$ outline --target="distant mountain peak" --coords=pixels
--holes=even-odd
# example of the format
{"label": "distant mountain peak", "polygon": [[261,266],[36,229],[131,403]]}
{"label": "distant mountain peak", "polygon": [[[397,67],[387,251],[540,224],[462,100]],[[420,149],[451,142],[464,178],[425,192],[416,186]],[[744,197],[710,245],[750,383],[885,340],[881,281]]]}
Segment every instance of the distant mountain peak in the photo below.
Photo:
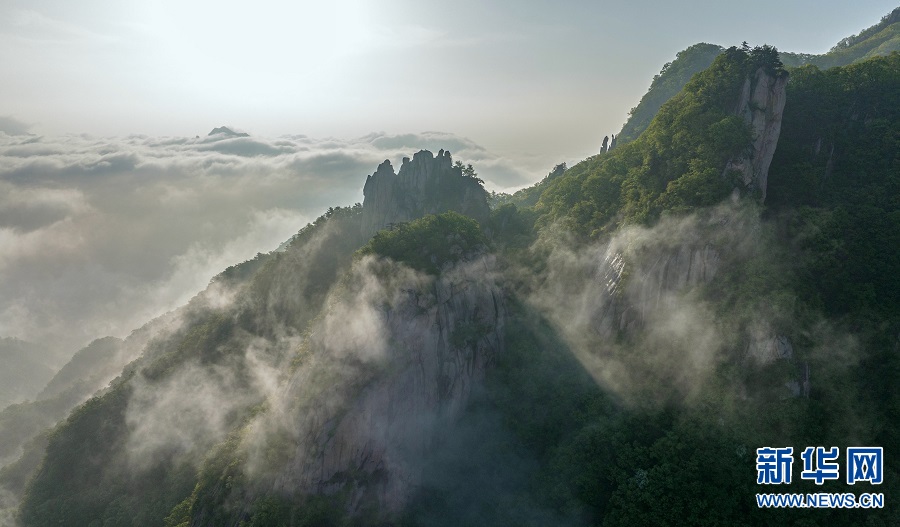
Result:
{"label": "distant mountain peak", "polygon": [[213,129],[209,132],[208,136],[210,136],[218,134],[222,134],[229,137],[249,137],[249,134],[236,132],[225,126],[221,126]]}

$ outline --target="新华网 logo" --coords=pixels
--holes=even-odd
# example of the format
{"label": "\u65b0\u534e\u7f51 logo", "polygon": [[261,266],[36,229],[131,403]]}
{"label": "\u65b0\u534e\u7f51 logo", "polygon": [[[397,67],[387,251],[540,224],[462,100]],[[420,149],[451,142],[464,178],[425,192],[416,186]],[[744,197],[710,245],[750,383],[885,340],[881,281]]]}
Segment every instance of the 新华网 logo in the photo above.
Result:
{"label": "\u65b0\u534e\u7f51 logo", "polygon": [[[851,485],[860,482],[867,482],[874,485],[883,483],[883,447],[846,447],[844,463],[846,484]],[[757,449],[756,465],[757,473],[757,484],[773,485],[790,484],[792,480],[793,459],[793,447],[762,447]],[[835,446],[828,448],[818,446],[805,448],[800,455],[803,467],[799,477],[804,480],[810,480],[819,486],[829,480],[836,480],[840,478],[839,448]]]}

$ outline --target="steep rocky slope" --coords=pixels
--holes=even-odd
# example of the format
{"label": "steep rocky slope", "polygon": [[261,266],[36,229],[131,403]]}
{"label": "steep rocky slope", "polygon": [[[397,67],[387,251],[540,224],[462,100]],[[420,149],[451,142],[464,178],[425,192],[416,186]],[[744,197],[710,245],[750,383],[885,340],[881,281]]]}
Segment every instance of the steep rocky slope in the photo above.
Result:
{"label": "steep rocky slope", "polygon": [[[357,264],[338,300],[313,329],[302,362],[272,406],[278,410],[252,424],[247,467],[257,467],[255,440],[270,444],[269,433],[293,438],[284,465],[267,469],[273,472],[261,478],[272,482],[266,491],[301,502],[305,496],[329,495],[353,517],[363,512],[389,517],[403,511],[414,491],[422,484],[424,463],[440,446],[442,437],[450,430],[485,375],[486,369],[501,351],[505,311],[503,295],[491,277],[492,259],[482,255],[461,263],[434,279],[368,259]],[[349,313],[366,324],[352,324],[338,336],[333,331],[346,323]],[[207,525],[201,512],[193,524]],[[235,525],[242,519],[240,515],[232,520]]]}
{"label": "steep rocky slope", "polygon": [[734,111],[735,115],[742,116],[749,126],[753,141],[749,148],[736,159],[729,160],[724,172],[734,171],[738,172],[745,189],[758,192],[761,200],[765,201],[769,168],[778,143],[786,97],[787,74],[770,72],[763,68],[759,68],[752,77],[746,79]]}

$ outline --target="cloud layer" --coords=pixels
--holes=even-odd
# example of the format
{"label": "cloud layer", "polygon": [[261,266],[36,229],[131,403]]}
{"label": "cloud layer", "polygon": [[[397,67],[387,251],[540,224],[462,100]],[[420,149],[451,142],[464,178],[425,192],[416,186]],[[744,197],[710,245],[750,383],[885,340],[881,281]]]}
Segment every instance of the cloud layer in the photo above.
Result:
{"label": "cloud layer", "polygon": [[148,319],[185,302],[225,267],[271,250],[329,207],[361,202],[364,180],[384,158],[396,162],[422,148],[450,150],[456,159],[474,164],[489,188],[517,187],[529,182],[525,172],[467,139],[437,132],[397,135],[378,133],[352,140],[316,139],[301,135],[267,139],[252,137],[147,137],[101,138],[86,136],[43,137],[31,135],[8,135],[0,132],[0,336],[11,336],[48,345],[65,356],[93,338],[108,335],[123,336]]}

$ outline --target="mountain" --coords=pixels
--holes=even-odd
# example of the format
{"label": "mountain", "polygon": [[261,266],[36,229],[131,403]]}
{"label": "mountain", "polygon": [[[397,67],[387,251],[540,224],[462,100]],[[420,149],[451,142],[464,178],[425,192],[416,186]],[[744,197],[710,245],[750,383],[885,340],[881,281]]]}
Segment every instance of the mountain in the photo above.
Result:
{"label": "mountain", "polygon": [[814,65],[821,69],[826,69],[837,66],[843,66],[878,56],[884,56],[896,51],[900,51],[900,6],[883,17],[879,23],[864,30],[857,35],[844,38],[825,54],[819,55],[788,53],[782,54],[782,59],[785,64],[792,67],[807,65]]}
{"label": "mountain", "polygon": [[453,165],[450,153],[440,149],[436,157],[430,151],[422,150],[414,155],[412,160],[404,156],[399,173],[395,174],[389,160],[384,161],[372,176],[367,177],[363,190],[365,198],[362,214],[363,230],[367,237],[394,223],[409,221],[426,215],[455,210],[483,222],[487,220],[490,213],[481,181],[474,177],[464,177],[462,167]]}
{"label": "mountain", "polygon": [[[60,514],[73,523],[120,514],[109,495],[140,497],[144,504],[131,511],[139,524],[163,517],[197,485],[194,461],[228,437],[229,430],[251,425],[272,427],[271,434],[260,434],[259,441],[286,441],[299,451],[291,472],[263,457],[270,485],[291,485],[308,492],[317,485],[301,467],[310,462],[336,477],[358,462],[382,467],[386,448],[396,438],[357,436],[376,414],[416,436],[430,415],[458,413],[496,348],[503,313],[496,287],[480,274],[489,262],[479,224],[460,215],[442,215],[419,224],[410,216],[444,208],[479,212],[487,219],[486,193],[478,182],[453,166],[449,153],[417,153],[396,175],[383,165],[368,180],[365,205],[333,209],[296,235],[286,249],[228,269],[212,281],[209,288],[172,316],[180,322],[148,343],[141,358],[129,365],[110,389],[77,409],[48,441],[44,463],[26,493],[23,523],[41,523]],[[288,391],[281,399],[285,405],[260,414],[259,405],[271,395],[270,377],[288,384]],[[440,276],[404,271],[374,257],[384,251],[401,261],[420,262]],[[369,257],[354,254],[369,238],[373,220],[397,223],[395,230],[374,237]],[[212,486],[197,487],[208,494],[205,500],[243,501]],[[357,391],[388,371],[392,380],[383,390]],[[27,504],[47,500],[57,505],[31,510]],[[77,444],[80,452],[94,452],[90,457],[73,456],[68,446]],[[422,239],[434,239],[433,251],[422,254]],[[228,509],[199,510],[220,519]],[[393,489],[409,488],[409,482],[397,476]],[[146,479],[135,482],[121,462]],[[166,401],[182,400],[182,410],[173,410]],[[296,421],[296,428],[282,429],[286,418]],[[384,492],[372,491],[371,499],[386,500]],[[314,446],[317,454],[307,458],[300,453]],[[294,437],[300,429],[315,435],[308,438]],[[327,423],[330,431],[321,438],[318,429]],[[457,270],[449,274],[439,272],[449,266]],[[398,347],[395,342],[418,342]]]}
{"label": "mountain", "polygon": [[[889,453],[900,441],[900,394],[895,385],[900,366],[900,184],[899,53],[824,70],[811,65],[787,70],[774,47],[728,47],[661,106],[637,138],[569,167],[559,166],[541,182],[491,209],[481,182],[445,151],[416,153],[395,171],[387,160],[365,179],[363,204],[333,208],[298,232],[282,249],[230,267],[212,279],[209,287],[140,339],[98,342],[45,391],[52,394],[134,341],[119,375],[51,431],[33,437],[19,461],[0,471],[0,484],[21,499],[16,518],[22,526],[71,525],[261,526],[266,525],[840,525],[863,521],[875,525],[898,524],[898,509],[764,509],[752,503],[759,491],[756,448],[791,446],[798,457],[806,446],[881,446]],[[868,482],[827,481],[820,486],[794,469],[795,482],[772,490],[799,493],[898,492],[900,463],[885,454],[883,483],[874,491]]]}
{"label": "mountain", "polygon": [[111,356],[118,352],[121,345],[120,339],[109,338],[95,340],[85,348],[76,353],[72,360],[59,371],[41,391],[34,396],[32,400],[9,406],[0,411],[0,420],[3,424],[0,428],[0,467],[7,465],[20,455],[22,446],[36,435],[57,422],[74,408],[120,373],[126,362],[110,360]]}
{"label": "mountain", "polygon": [[249,137],[249,134],[236,132],[224,126],[213,128],[207,135],[210,136],[217,135],[221,135],[225,137]]}
{"label": "mountain", "polygon": [[0,338],[0,361],[3,365],[0,375],[0,408],[32,398],[39,392],[41,388],[53,374],[54,370],[50,365],[44,363],[43,359],[48,354],[40,346],[14,338]]}
{"label": "mountain", "polygon": [[654,221],[665,211],[686,212],[718,203],[734,191],[765,196],[768,165],[774,153],[780,131],[787,76],[772,47],[762,47],[747,51],[732,47],[716,58],[710,67],[692,78],[682,91],[663,105],[647,129],[637,140],[579,163],[551,182],[534,208],[541,213],[540,224],[561,221],[572,231],[589,237],[611,232],[623,223]]}
{"label": "mountain", "polygon": [[42,462],[50,431],[76,407],[108,386],[110,382],[122,373],[123,368],[149,346],[155,335],[172,322],[171,317],[163,316],[153,320],[131,334],[124,340],[112,337],[97,339],[75,354],[32,400],[9,406],[0,411],[0,525],[4,525],[4,514],[13,508],[24,492],[26,484]]}
{"label": "mountain", "polygon": [[896,278],[900,265],[896,249],[899,238],[900,155],[897,140],[900,135],[900,55],[896,52],[887,57],[871,59],[844,67],[821,71],[811,66],[794,70],[788,97],[792,104],[786,105],[781,139],[770,169],[768,204],[772,212],[792,217],[790,229],[797,229],[810,267],[805,271],[803,296],[834,315],[848,316],[852,313],[873,312],[873,320],[889,320],[897,314],[900,285]]}
{"label": "mountain", "polygon": [[698,43],[677,53],[673,61],[665,64],[659,74],[655,75],[647,92],[642,98],[638,105],[630,110],[628,119],[617,137],[617,143],[629,142],[637,138],[650,123],[661,106],[674,95],[681,91],[693,75],[706,69],[719,54],[725,49],[720,46],[706,43]]}
{"label": "mountain", "polygon": [[[683,88],[692,76],[706,69],[724,49],[720,46],[700,42],[678,53],[673,61],[664,65],[660,73],[653,78],[649,89],[637,106],[631,109],[628,119],[617,138],[619,144],[636,139],[647,127],[661,106]],[[789,68],[807,65],[813,65],[821,69],[842,66],[877,56],[884,56],[896,51],[900,51],[900,8],[896,8],[890,13],[882,18],[880,22],[856,35],[843,39],[828,52],[820,55],[784,52],[780,53],[780,58],[784,65]]]}
{"label": "mountain", "polygon": [[128,362],[117,356],[122,352],[123,341],[114,337],[106,337],[92,342],[86,347],[76,353],[69,362],[60,369],[37,396],[38,400],[51,398],[82,384],[87,384],[91,387],[86,389],[86,395],[92,393],[97,390],[97,386],[102,386],[121,372],[122,368]]}

